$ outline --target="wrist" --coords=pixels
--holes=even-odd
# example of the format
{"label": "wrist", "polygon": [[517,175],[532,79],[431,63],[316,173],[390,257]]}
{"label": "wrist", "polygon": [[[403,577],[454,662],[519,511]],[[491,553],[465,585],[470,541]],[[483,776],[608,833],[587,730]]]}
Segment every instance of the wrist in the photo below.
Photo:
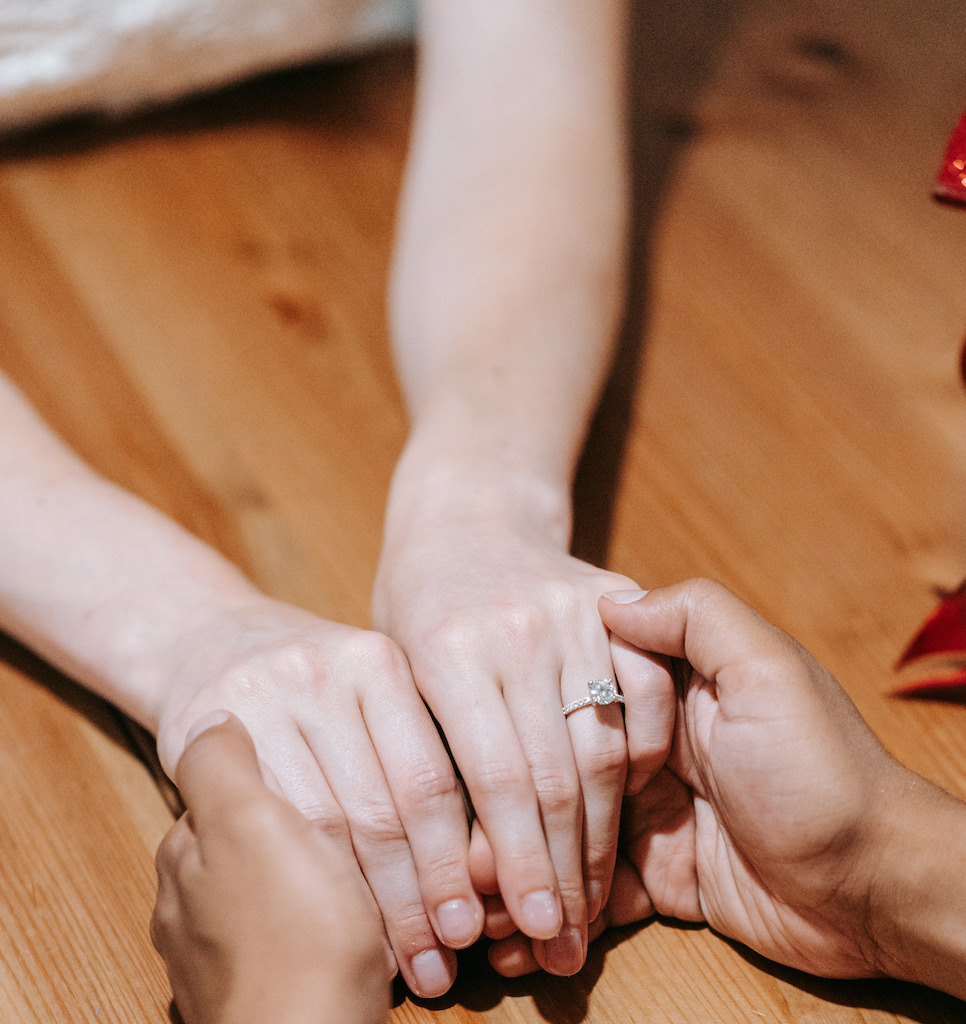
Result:
{"label": "wrist", "polygon": [[905,768],[903,774],[897,793],[887,802],[881,826],[881,851],[871,892],[868,932],[871,945],[870,964],[882,974],[942,990],[966,999],[966,804]]}
{"label": "wrist", "polygon": [[488,447],[475,441],[462,445],[456,436],[418,431],[413,434],[396,468],[387,505],[384,548],[411,541],[415,532],[458,529],[469,536],[497,538],[509,534],[564,551],[569,547],[571,528],[571,497],[569,476],[547,472],[541,465],[527,464],[498,444]]}
{"label": "wrist", "polygon": [[44,503],[30,496],[43,509],[70,509],[66,522],[53,515],[36,515],[37,528],[19,530],[21,542],[0,594],[0,613],[4,627],[57,667],[120,708],[154,733],[176,663],[184,658],[194,637],[237,608],[261,598],[259,592],[229,561],[144,502],[88,472],[65,475],[40,493]]}

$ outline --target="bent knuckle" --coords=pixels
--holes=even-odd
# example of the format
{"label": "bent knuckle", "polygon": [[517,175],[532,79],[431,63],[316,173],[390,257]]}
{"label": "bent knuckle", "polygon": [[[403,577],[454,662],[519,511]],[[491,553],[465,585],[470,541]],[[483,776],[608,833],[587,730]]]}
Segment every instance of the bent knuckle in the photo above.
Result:
{"label": "bent knuckle", "polygon": [[719,598],[728,591],[719,583],[712,579],[704,577],[697,577],[687,581],[686,585],[689,596],[693,601],[697,605]]}
{"label": "bent knuckle", "polygon": [[407,834],[395,809],[391,804],[380,803],[371,805],[364,811],[349,815],[349,827],[353,843],[363,848],[387,848],[407,844]]}
{"label": "bent knuckle", "polygon": [[226,682],[242,695],[250,699],[259,695],[268,697],[277,692],[279,682],[283,681],[287,690],[297,694],[312,694],[324,686],[328,671],[327,660],[319,646],[310,640],[289,640],[284,644],[269,651],[262,652],[259,656],[236,667]]}
{"label": "bent knuckle", "polygon": [[401,675],[408,675],[408,664],[404,653],[392,639],[380,633],[372,631],[360,631],[350,643],[345,654],[357,667],[356,671],[361,671],[366,674],[383,678],[395,678]]}
{"label": "bent knuckle", "polygon": [[578,763],[581,773],[591,776],[597,781],[610,782],[622,777],[626,769],[628,756],[626,742],[616,742],[612,741],[581,749],[578,755]]}
{"label": "bent knuckle", "polygon": [[552,770],[534,772],[534,779],[541,808],[545,815],[556,816],[567,813],[572,813],[581,804],[581,791],[579,782],[575,775]]}
{"label": "bent knuckle", "polygon": [[547,616],[540,607],[533,603],[510,603],[499,609],[494,622],[495,632],[507,648],[513,650],[530,649],[539,644],[546,638],[550,624]]}
{"label": "bent knuckle", "polygon": [[463,618],[457,619],[447,618],[437,623],[425,640],[424,649],[435,652],[434,660],[443,664],[460,665],[471,664],[476,658],[480,643],[479,630]]}
{"label": "bent knuckle", "polygon": [[249,837],[253,842],[259,842],[264,837],[272,837],[287,825],[285,811],[289,809],[287,805],[274,800],[254,799],[246,802],[243,806],[236,808],[232,816],[232,828],[235,834],[243,838]]}
{"label": "bent knuckle", "polygon": [[508,797],[514,800],[521,799],[531,788],[532,784],[525,769],[516,762],[509,759],[498,758],[489,760],[478,768],[474,780],[473,793],[474,799],[495,800]]}
{"label": "bent knuckle", "polygon": [[434,760],[421,765],[407,775],[401,785],[401,791],[399,799],[400,809],[416,813],[428,806],[434,810],[444,803],[459,797],[459,788],[455,773],[449,765]]}

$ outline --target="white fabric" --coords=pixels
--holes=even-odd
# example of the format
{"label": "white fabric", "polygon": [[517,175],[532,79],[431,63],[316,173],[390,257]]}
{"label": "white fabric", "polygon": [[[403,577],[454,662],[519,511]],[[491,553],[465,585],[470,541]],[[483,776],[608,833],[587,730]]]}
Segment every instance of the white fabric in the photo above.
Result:
{"label": "white fabric", "polygon": [[415,0],[0,0],[0,132],[33,121],[81,110],[120,111],[143,104],[168,100],[195,90],[217,86],[246,75],[316,57],[337,54],[413,33]]}

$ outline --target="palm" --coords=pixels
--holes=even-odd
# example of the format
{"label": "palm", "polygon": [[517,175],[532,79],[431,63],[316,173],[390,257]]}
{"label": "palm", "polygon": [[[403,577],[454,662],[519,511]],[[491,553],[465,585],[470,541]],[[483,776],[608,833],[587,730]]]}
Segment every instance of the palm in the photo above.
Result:
{"label": "palm", "polygon": [[[692,920],[704,920],[715,929],[786,965],[824,976],[853,977],[871,973],[857,945],[843,925],[843,900],[859,844],[853,841],[864,810],[863,787],[842,786],[851,772],[838,743],[818,744],[808,730],[809,702],[791,710],[762,707],[729,716],[719,707],[715,688],[693,673],[677,718],[679,723],[668,765],[641,793],[624,799],[621,852],[640,883],[656,913]],[[611,922],[618,924],[623,910],[612,903]],[[642,894],[624,902],[640,911]]]}

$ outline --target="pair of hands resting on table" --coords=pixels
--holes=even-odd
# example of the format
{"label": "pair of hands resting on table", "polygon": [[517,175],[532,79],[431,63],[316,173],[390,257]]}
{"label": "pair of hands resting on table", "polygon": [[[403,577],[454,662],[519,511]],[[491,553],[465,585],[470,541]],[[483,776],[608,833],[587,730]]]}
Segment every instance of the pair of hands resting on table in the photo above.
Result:
{"label": "pair of hands resting on table", "polygon": [[225,559],[139,499],[100,478],[57,439],[13,386],[0,375],[0,478],[5,482],[0,517],[5,569],[0,579],[0,625],[156,733],[161,763],[173,775],[191,725],[213,710],[229,710],[241,720],[286,797],[356,860],[381,912],[389,943],[406,982],[421,996],[441,995],[455,978],[455,949],[479,938],[485,914],[469,873],[469,829],[455,770],[422,696],[444,727],[496,856],[501,891],[516,925],[534,940],[539,962],[560,974],[574,973],[584,962],[587,923],[606,901],[614,862],[626,755],[619,708],[605,721],[592,716],[564,720],[560,705],[586,692],[587,679],[612,674],[608,641],[595,607],[599,593],[630,581],[578,562],[559,549],[567,530],[502,524],[508,517],[493,512],[487,525],[470,497],[461,514],[450,490],[442,530],[431,500],[423,515],[404,515],[408,533],[385,559],[380,614],[410,655],[388,636],[331,622],[261,594]]}
{"label": "pair of hands resting on table", "polygon": [[[706,923],[782,964],[825,976],[847,978],[893,975],[966,997],[966,870],[966,805],[900,765],[882,747],[837,682],[797,644],[715,583],[694,581],[647,594],[625,592],[600,601],[601,617],[611,631],[615,664],[630,706],[638,700],[673,709],[663,768],[624,800],[619,860],[610,897],[591,933],[658,914]],[[337,863],[338,846],[300,820],[258,778],[254,756],[236,722],[212,727],[190,746],[177,771],[189,810],[158,853],[161,884],[154,932],[189,1024],[243,1024],[257,1018],[225,1010],[246,957],[258,958],[262,936],[302,943],[317,959],[314,976],[303,955],[294,957],[292,990],[304,995],[300,1010],[277,1022],[332,1022],[330,984],[339,983],[354,1011],[338,1020],[372,1022],[386,1003],[372,994],[386,977],[373,966],[379,959],[375,911],[366,916],[365,892],[338,884],[349,862]],[[491,946],[491,958],[503,973],[520,974],[538,967],[530,944],[494,905],[486,928],[504,936]],[[360,970],[353,971],[331,941],[332,917],[343,913],[367,940],[347,945]],[[197,853],[209,830],[225,852],[243,835],[238,862],[228,853],[198,870]],[[215,793],[202,794],[206,774],[230,779],[233,799],[224,811]],[[490,851],[483,841],[475,847],[474,871],[478,884],[493,875]],[[267,976],[253,965],[251,975],[270,991],[288,992],[284,968]],[[270,887],[274,899],[239,903],[232,898]],[[313,899],[301,899],[307,874],[318,871]],[[248,768],[243,785],[224,766],[235,761]],[[208,897],[207,879],[218,874],[219,892]],[[273,809],[262,816],[247,812],[268,803]],[[287,816],[285,829],[277,832],[276,815]],[[254,826],[236,834],[237,818]],[[205,763],[195,749],[208,744]]]}

